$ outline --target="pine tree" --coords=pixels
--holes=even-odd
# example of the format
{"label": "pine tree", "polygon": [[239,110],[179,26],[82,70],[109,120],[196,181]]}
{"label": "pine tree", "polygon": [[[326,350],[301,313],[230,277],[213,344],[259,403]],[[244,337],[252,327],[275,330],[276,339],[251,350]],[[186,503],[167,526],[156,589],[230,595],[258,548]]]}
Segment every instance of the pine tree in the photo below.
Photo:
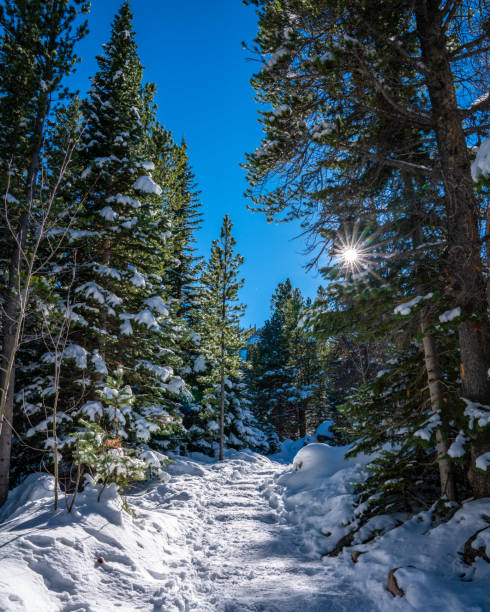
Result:
{"label": "pine tree", "polygon": [[200,228],[202,215],[200,211],[199,193],[196,188],[195,179],[188,158],[186,143],[177,145],[170,141],[162,178],[165,213],[169,224],[169,234],[168,241],[170,248],[169,263],[164,276],[170,299],[184,326],[181,337],[180,351],[182,358],[182,366],[179,372],[186,380],[190,393],[184,400],[182,409],[187,416],[187,424],[192,427],[192,416],[199,408],[199,400],[202,395],[202,390],[197,380],[203,361],[198,330],[201,313],[200,288],[201,257],[196,254],[195,234]]}
{"label": "pine tree", "polygon": [[[461,112],[461,93],[483,84],[487,67],[485,42],[488,23],[483,6],[433,2],[383,3],[376,12],[366,3],[325,0],[317,4],[282,0],[275,2],[258,0],[260,23],[257,50],[267,57],[264,68],[253,80],[262,101],[272,103],[274,111],[264,113],[265,141],[248,160],[249,175],[254,201],[270,217],[283,212],[289,217],[301,217],[317,239],[331,241],[334,233],[358,222],[368,225],[380,210],[380,184],[390,198],[387,180],[394,176],[400,190],[407,177],[432,189],[446,229],[447,248],[438,270],[447,276],[454,307],[461,309],[458,332],[463,373],[462,392],[467,400],[485,405],[488,391],[485,345],[487,318],[481,260],[478,204],[471,183],[467,137],[481,132],[485,121],[477,121],[490,108],[489,98],[482,96],[468,110]],[[469,474],[476,495],[486,495],[490,482],[476,468],[477,457],[488,448],[488,433],[484,428],[473,432],[472,463]],[[480,73],[467,66],[469,46],[472,60]],[[270,190],[264,190],[264,182],[273,177]],[[458,416],[462,416],[465,408],[461,402]],[[466,88],[458,88],[463,78]],[[427,254],[432,255],[432,249],[426,245]],[[421,220],[411,215],[416,224]]]}
{"label": "pine tree", "polygon": [[303,298],[299,290],[292,287],[291,281],[287,279],[284,283],[280,283],[274,292],[271,303],[272,314],[258,334],[258,340],[249,349],[251,368],[251,384],[257,415],[267,423],[271,423],[280,438],[301,438],[322,421],[325,415],[326,401],[325,379],[321,359],[322,351],[317,340],[301,323],[309,304]]}
{"label": "pine tree", "polygon": [[[32,274],[24,275],[28,260],[25,255],[29,242],[39,231],[39,220],[53,213],[51,206],[46,206],[45,197],[57,187],[47,184],[54,177],[51,171],[41,172],[48,119],[55,106],[54,100],[63,98],[68,93],[61,85],[62,79],[73,70],[77,60],[73,47],[86,34],[86,24],[74,27],[79,14],[87,12],[89,4],[82,0],[61,1],[57,0],[25,2],[16,0],[7,0],[0,9],[0,22],[3,28],[0,52],[0,113],[1,186],[7,206],[7,219],[2,212],[0,237],[1,243],[0,251],[4,300],[2,306],[2,341],[0,394],[0,505],[7,496],[15,381],[15,358],[20,342],[25,313],[32,287]],[[37,246],[30,253],[31,263],[37,256]]]}
{"label": "pine tree", "polygon": [[207,370],[198,378],[203,388],[202,407],[192,432],[201,439],[201,444],[208,444],[208,448],[213,448],[213,442],[219,439],[219,459],[223,460],[225,441],[231,446],[245,446],[252,441],[257,432],[251,428],[255,423],[248,406],[243,377],[244,362],[239,352],[247,345],[248,332],[240,329],[240,320],[245,308],[239,301],[238,292],[245,282],[237,276],[244,258],[234,252],[236,241],[231,233],[232,223],[229,217],[225,215],[219,239],[213,241],[209,260],[205,263],[201,277],[202,289],[201,305],[202,309],[200,330],[202,351]]}
{"label": "pine tree", "polygon": [[[167,243],[169,227],[162,200],[162,189],[152,177],[160,158],[147,132],[157,128],[152,113],[153,86],[142,87],[142,68],[138,58],[129,4],[124,2],[113,23],[110,41],[97,59],[99,68],[84,106],[85,123],[79,161],[84,169],[75,188],[82,193],[89,190],[82,212],[70,229],[70,248],[64,251],[59,278],[65,282],[59,296],[70,312],[72,323],[68,343],[60,358],[63,363],[60,400],[61,413],[59,446],[68,462],[73,438],[67,433],[79,424],[80,418],[96,422],[110,432],[114,416],[99,397],[108,372],[119,365],[124,370],[124,382],[131,386],[135,402],[118,418],[119,436],[128,442],[152,442],[166,446],[168,436],[181,429],[180,397],[185,391],[184,381],[174,371],[181,366],[178,349],[181,325],[168,303],[165,277],[171,249]],[[26,389],[31,405],[40,413],[46,397],[52,394],[47,377],[44,385],[36,384]],[[40,430],[37,424],[30,433],[38,434]]]}

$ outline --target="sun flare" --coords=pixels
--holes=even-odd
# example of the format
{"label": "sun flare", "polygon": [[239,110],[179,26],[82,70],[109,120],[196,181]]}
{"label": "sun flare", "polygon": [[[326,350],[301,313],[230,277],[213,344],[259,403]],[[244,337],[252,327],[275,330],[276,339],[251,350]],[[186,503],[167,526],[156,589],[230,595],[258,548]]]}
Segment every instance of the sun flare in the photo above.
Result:
{"label": "sun flare", "polygon": [[337,243],[334,247],[333,254],[342,273],[347,275],[356,277],[365,273],[370,274],[375,273],[373,269],[374,265],[374,252],[373,235],[368,238],[367,231],[359,231],[359,228],[355,226],[352,230],[344,229],[344,232],[338,234]]}
{"label": "sun flare", "polygon": [[343,260],[347,263],[351,264],[357,261],[359,257],[359,255],[358,251],[354,248],[348,248],[343,251],[342,256]]}

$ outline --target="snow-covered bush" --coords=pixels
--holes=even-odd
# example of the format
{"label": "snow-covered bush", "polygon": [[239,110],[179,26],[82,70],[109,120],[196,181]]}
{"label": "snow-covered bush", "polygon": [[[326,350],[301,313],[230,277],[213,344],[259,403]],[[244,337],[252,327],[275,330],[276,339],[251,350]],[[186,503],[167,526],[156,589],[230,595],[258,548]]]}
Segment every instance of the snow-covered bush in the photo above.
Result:
{"label": "snow-covered bush", "polygon": [[79,467],[84,466],[89,472],[95,482],[102,484],[99,494],[99,499],[106,487],[114,482],[120,492],[132,483],[146,479],[146,463],[135,455],[135,450],[123,448],[121,438],[109,435],[99,424],[81,420],[81,424],[85,427],[86,431],[78,435],[75,453],[75,461]]}

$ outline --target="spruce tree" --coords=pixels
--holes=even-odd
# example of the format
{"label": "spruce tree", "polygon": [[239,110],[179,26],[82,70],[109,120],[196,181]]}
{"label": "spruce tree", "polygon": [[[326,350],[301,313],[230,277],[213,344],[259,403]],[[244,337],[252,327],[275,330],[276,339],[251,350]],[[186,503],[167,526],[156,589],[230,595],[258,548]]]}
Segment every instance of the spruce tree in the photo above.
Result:
{"label": "spruce tree", "polygon": [[323,355],[321,345],[302,322],[310,303],[304,300],[299,290],[292,287],[291,281],[288,279],[276,288],[271,301],[272,314],[258,334],[258,340],[249,348],[249,358],[252,366],[250,380],[255,408],[258,418],[272,425],[280,438],[302,438],[319,424],[326,414],[326,383],[321,356]]}
{"label": "spruce tree", "polygon": [[[68,343],[60,358],[63,363],[60,402],[62,415],[59,445],[67,462],[73,438],[67,434],[79,425],[80,418],[96,422],[110,432],[117,417],[119,438],[131,443],[152,441],[164,446],[168,444],[168,437],[181,428],[180,397],[185,391],[185,383],[174,371],[182,365],[178,351],[180,328],[178,318],[168,303],[165,275],[171,251],[167,241],[169,226],[162,200],[162,189],[151,175],[158,169],[159,155],[149,137],[149,130],[158,129],[152,115],[152,86],[142,87],[142,66],[138,58],[129,3],[124,1],[114,20],[110,40],[97,60],[99,68],[84,106],[85,124],[79,158],[83,171],[75,188],[82,193],[88,190],[82,213],[70,229],[70,247],[64,254],[62,302],[69,308],[72,323]],[[106,386],[106,376],[118,366],[124,370],[124,383],[131,387],[135,400],[115,417],[100,399],[100,393]],[[37,384],[26,389],[30,403],[41,412],[44,400],[51,394],[48,375],[44,387]],[[40,433],[37,425],[31,433]],[[49,434],[45,444],[51,443]]]}
{"label": "spruce tree", "polygon": [[239,302],[238,293],[244,282],[239,276],[239,268],[244,258],[234,252],[236,241],[231,233],[232,223],[229,217],[225,215],[219,239],[213,241],[209,260],[205,263],[201,277],[202,289],[201,305],[202,309],[200,330],[201,340],[201,347],[206,369],[199,381],[203,388],[202,407],[192,432],[212,449],[217,439],[219,443],[219,459],[223,460],[225,442],[232,447],[246,446],[253,442],[259,432],[253,429],[255,421],[249,409],[243,374],[245,364],[239,352],[247,345],[248,333],[240,328],[240,320],[246,307]]}
{"label": "spruce tree", "polygon": [[[0,8],[2,35],[0,46],[0,144],[1,186],[7,206],[2,208],[0,241],[3,291],[0,395],[0,505],[7,496],[15,381],[15,361],[24,322],[25,308],[20,302],[28,303],[32,286],[32,274],[24,275],[29,259],[27,246],[39,230],[39,221],[54,212],[45,205],[46,194],[52,192],[57,179],[49,169],[41,173],[48,120],[57,102],[68,93],[61,83],[63,78],[72,72],[77,60],[73,47],[86,34],[86,23],[74,27],[79,14],[87,12],[89,4],[83,0],[61,1],[57,0],[25,2],[18,0],[6,0]],[[37,259],[37,246],[29,257]]]}

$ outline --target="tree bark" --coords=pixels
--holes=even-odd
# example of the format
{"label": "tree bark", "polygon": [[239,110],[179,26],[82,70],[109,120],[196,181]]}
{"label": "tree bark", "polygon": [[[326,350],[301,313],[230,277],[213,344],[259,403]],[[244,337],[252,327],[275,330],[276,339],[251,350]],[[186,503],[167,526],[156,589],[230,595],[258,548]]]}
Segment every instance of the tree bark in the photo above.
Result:
{"label": "tree bark", "polygon": [[298,426],[299,438],[304,438],[306,435],[306,407],[302,405],[301,404],[298,408]]}
{"label": "tree bark", "polygon": [[[454,83],[454,79],[449,60],[439,0],[415,0],[415,11],[418,35],[421,45],[423,60],[430,74],[426,81],[431,103],[447,209],[448,275],[450,282],[450,290],[455,298],[456,305],[460,307],[465,320],[459,325],[458,332],[461,355],[462,390],[465,397],[484,404],[488,403],[489,391],[487,379],[487,347],[486,294],[480,254],[479,233],[479,213],[473,187],[466,141],[459,113]],[[472,449],[472,459],[468,475],[475,497],[490,495],[490,473],[484,477],[476,471],[475,460],[484,451],[485,441],[477,438]],[[467,320],[472,314],[481,317],[479,322]]]}
{"label": "tree bark", "polygon": [[[27,209],[22,211],[19,218],[16,234],[13,238],[13,248],[9,266],[8,290],[2,317],[2,344],[0,358],[0,456],[0,506],[5,502],[8,491],[11,445],[11,427],[13,416],[13,408],[15,381],[15,359],[20,339],[25,313],[19,313],[20,299],[20,272],[26,246],[29,227],[29,206],[34,196],[34,185],[40,164],[40,156],[45,119],[49,110],[49,100],[43,95],[36,119],[34,135],[35,142],[27,172],[25,197]],[[4,437],[3,428],[8,430]],[[23,304],[27,305],[27,296]]]}
{"label": "tree bark", "polygon": [[220,372],[220,384],[221,388],[220,401],[220,430],[219,453],[219,459],[221,462],[224,458],[224,415],[225,383],[224,360],[222,357]]}
{"label": "tree bark", "polygon": [[440,479],[441,496],[446,496],[451,501],[456,501],[456,494],[454,476],[451,463],[447,456],[448,451],[446,435],[444,425],[447,421],[443,404],[443,396],[441,386],[441,373],[436,341],[433,335],[426,330],[428,326],[424,310],[421,311],[421,329],[423,336],[423,345],[425,362],[427,374],[431,405],[433,412],[439,414],[443,425],[436,430],[437,455],[438,460]]}
{"label": "tree bark", "polygon": [[9,484],[9,477],[11,450],[12,434],[12,429],[11,425],[13,420],[13,401],[14,389],[13,380],[14,372],[12,369],[11,376],[12,379],[8,387],[7,400],[3,417],[3,426],[0,435],[0,507],[4,504],[8,496]]}
{"label": "tree bark", "polygon": [[5,502],[8,495],[12,429],[15,376],[15,358],[19,342],[22,323],[19,319],[19,290],[21,261],[26,243],[28,220],[28,212],[23,212],[19,219],[15,240],[14,251],[11,257],[9,268],[8,292],[3,311],[2,332],[2,348],[0,360],[0,404],[2,408],[0,422],[0,507]]}

